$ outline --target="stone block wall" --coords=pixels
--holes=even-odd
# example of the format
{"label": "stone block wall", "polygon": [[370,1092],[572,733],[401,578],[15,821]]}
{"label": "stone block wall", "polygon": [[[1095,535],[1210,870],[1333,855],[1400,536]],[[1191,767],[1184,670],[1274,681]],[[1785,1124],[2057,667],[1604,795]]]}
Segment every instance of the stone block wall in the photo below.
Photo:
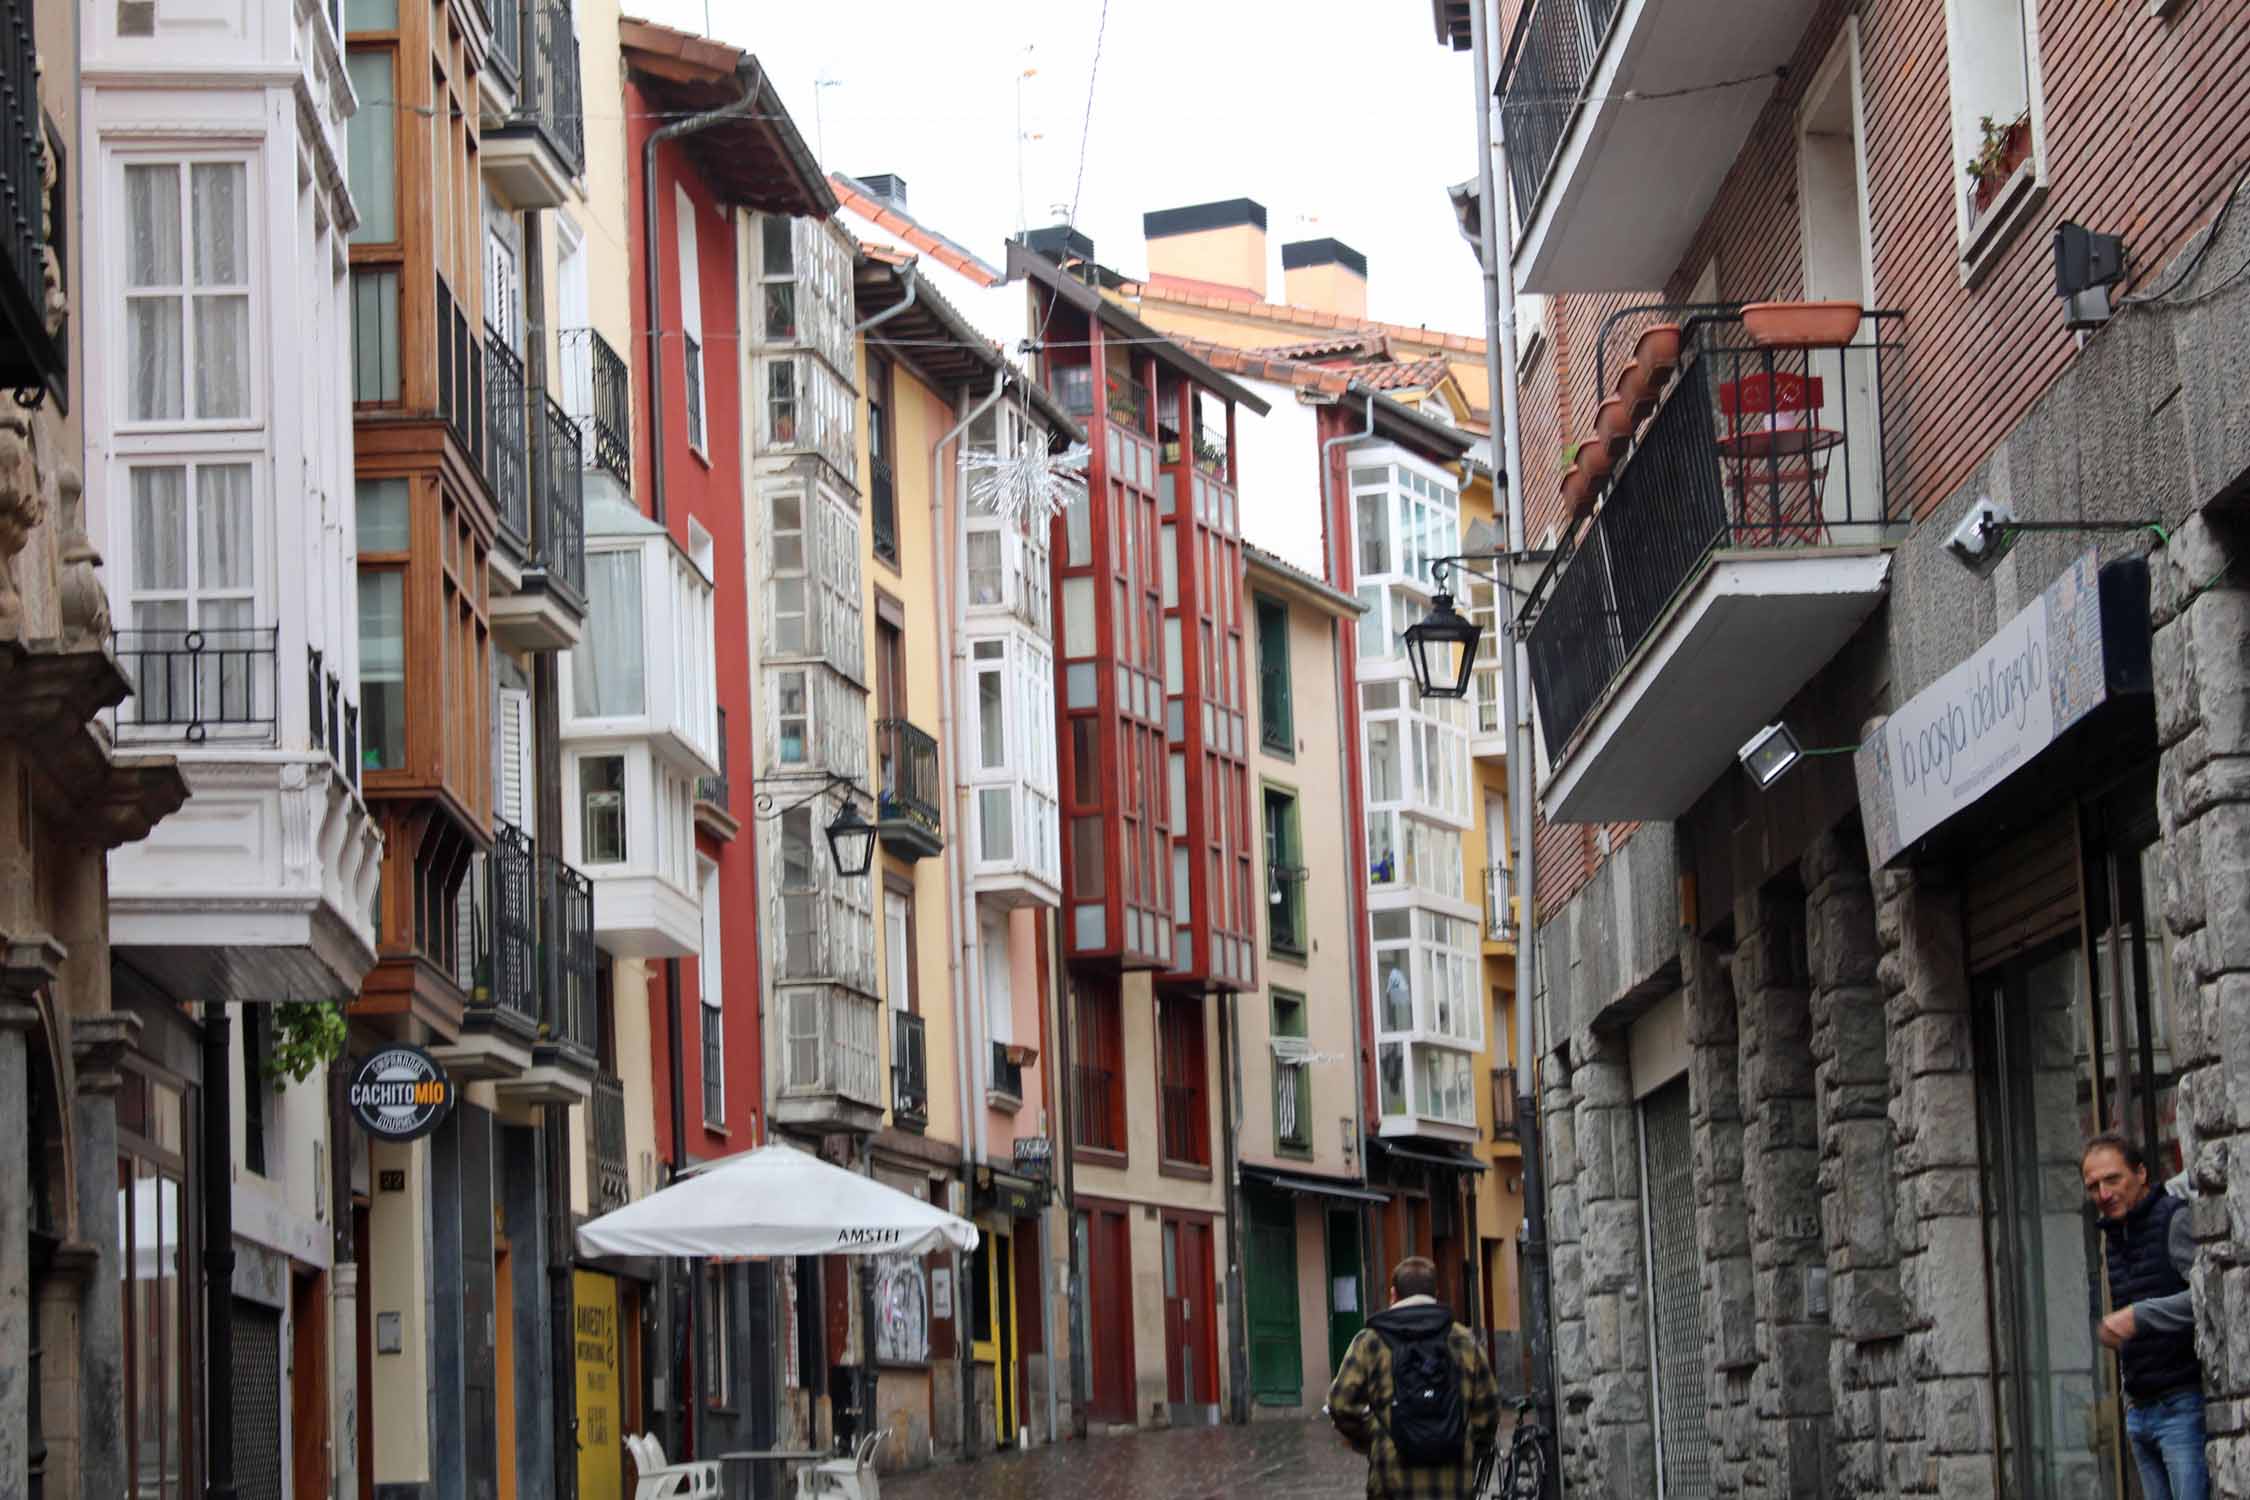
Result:
{"label": "stone block wall", "polygon": [[2206,511],[2190,518],[2152,560],[2152,615],[2160,762],[2158,789],[2164,922],[2168,933],[2181,1125],[2198,1196],[2191,1207],[2199,1251],[2194,1286],[2211,1436],[2212,1494],[2250,1494],[2250,520]]}

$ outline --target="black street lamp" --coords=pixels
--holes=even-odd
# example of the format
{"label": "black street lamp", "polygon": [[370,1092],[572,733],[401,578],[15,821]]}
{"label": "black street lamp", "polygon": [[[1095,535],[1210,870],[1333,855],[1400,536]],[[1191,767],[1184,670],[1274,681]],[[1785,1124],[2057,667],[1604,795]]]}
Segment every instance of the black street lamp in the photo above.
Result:
{"label": "black street lamp", "polygon": [[839,811],[825,829],[836,873],[843,878],[866,877],[871,867],[877,828],[860,816],[855,799],[847,795]]}
{"label": "black street lamp", "polygon": [[1405,631],[1410,664],[1422,697],[1460,700],[1469,694],[1483,628],[1456,611],[1451,593],[1440,591],[1426,617]]}

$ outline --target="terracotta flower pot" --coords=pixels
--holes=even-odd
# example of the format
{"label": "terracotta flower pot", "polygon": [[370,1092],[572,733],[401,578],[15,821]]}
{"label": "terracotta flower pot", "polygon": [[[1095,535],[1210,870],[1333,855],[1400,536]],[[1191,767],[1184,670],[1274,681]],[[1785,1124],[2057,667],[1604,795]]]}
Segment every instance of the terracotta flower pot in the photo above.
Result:
{"label": "terracotta flower pot", "polygon": [[1605,442],[1597,440],[1588,440],[1579,445],[1576,457],[1576,467],[1589,471],[1597,489],[1608,476],[1613,468],[1616,456]]}
{"label": "terracotta flower pot", "polygon": [[1784,348],[1845,346],[1855,336],[1864,311],[1860,303],[1845,301],[1751,303],[1742,308],[1743,325],[1753,340],[1762,346]]}
{"label": "terracotta flower pot", "polygon": [[1564,472],[1561,484],[1561,498],[1567,514],[1574,520],[1583,516],[1592,506],[1595,496],[1595,485],[1590,472],[1582,466],[1574,464]]}
{"label": "terracotta flower pot", "polygon": [[1619,372],[1614,391],[1615,396],[1625,401],[1630,409],[1635,425],[1652,410],[1655,402],[1655,391],[1650,381],[1647,369],[1636,360],[1628,362]]}
{"label": "terracotta flower pot", "polygon": [[1629,402],[1621,397],[1612,397],[1602,402],[1596,414],[1596,435],[1598,440],[1607,446],[1612,456],[1621,456],[1623,449],[1630,443],[1635,423]]}
{"label": "terracotta flower pot", "polygon": [[1667,384],[1677,368],[1682,346],[1682,328],[1676,322],[1652,325],[1642,333],[1635,347],[1634,360],[1646,371],[1652,388],[1659,391]]}

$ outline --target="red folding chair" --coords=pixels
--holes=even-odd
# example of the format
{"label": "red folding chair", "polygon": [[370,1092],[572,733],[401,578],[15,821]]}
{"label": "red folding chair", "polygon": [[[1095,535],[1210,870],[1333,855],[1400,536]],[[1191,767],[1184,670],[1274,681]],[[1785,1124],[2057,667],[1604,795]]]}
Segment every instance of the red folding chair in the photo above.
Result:
{"label": "red folding chair", "polygon": [[1831,450],[1843,443],[1842,434],[1818,425],[1824,399],[1823,380],[1790,370],[1773,369],[1718,383],[1717,394],[1721,430],[1717,445],[1734,515],[1733,524],[1738,544],[1749,546],[1818,545],[1829,539],[1821,499]]}

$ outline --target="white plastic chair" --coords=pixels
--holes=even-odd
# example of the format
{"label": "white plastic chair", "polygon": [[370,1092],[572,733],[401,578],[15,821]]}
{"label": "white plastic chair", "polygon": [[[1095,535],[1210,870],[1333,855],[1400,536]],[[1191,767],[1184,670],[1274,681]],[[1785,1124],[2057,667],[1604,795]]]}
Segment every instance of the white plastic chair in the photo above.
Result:
{"label": "white plastic chair", "polygon": [[799,1471],[796,1478],[798,1500],[879,1500],[881,1492],[873,1458],[882,1434],[871,1431],[858,1442],[852,1457],[827,1460]]}
{"label": "white plastic chair", "polygon": [[638,1436],[626,1435],[625,1442],[638,1474],[633,1500],[718,1500],[722,1493],[719,1463],[711,1461],[667,1464],[660,1442],[653,1433]]}

